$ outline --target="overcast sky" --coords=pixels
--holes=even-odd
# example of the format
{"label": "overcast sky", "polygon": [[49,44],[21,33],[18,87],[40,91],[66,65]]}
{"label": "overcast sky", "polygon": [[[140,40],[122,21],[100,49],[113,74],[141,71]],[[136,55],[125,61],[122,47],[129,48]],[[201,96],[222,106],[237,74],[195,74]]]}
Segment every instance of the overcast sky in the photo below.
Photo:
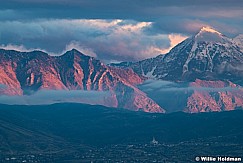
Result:
{"label": "overcast sky", "polygon": [[184,39],[194,34],[203,26],[210,26],[230,37],[234,37],[243,32],[243,4],[242,0],[146,0],[48,0],[0,0],[0,47],[8,49],[17,49],[23,51],[36,49],[40,49],[45,51],[52,55],[59,55],[72,48],[76,48],[84,53],[98,58],[106,62],[127,61],[134,61],[156,56],[159,54],[168,52],[171,48]]}

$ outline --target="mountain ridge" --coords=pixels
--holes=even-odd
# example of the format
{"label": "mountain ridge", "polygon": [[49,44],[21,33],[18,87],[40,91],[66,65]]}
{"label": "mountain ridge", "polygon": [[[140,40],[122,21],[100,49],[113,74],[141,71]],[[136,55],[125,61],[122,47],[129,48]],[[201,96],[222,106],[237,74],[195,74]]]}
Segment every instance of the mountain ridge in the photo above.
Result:
{"label": "mountain ridge", "polygon": [[[239,87],[243,86],[242,77],[243,79],[243,54],[238,45],[231,39],[214,29],[208,27],[204,27],[196,34],[188,38],[177,45],[169,52],[166,54],[136,62],[123,62],[119,64],[111,64],[111,66],[120,67],[125,69],[130,68],[140,75],[144,76],[151,79],[165,81],[175,82],[178,85],[172,89],[177,89],[181,87],[180,82],[187,82],[189,83],[188,87],[193,86],[201,87],[201,91],[194,89],[188,93],[185,88],[184,94],[178,90],[179,94],[187,100],[183,102],[183,106],[176,106],[181,108],[180,110],[187,112],[203,112],[214,111],[231,110],[241,108],[243,108],[243,90]],[[167,101],[164,101],[163,96],[166,100],[168,98],[158,92],[156,96],[149,90],[143,90],[159,103],[165,104],[163,107],[167,106]],[[212,92],[208,91],[203,91],[203,89],[210,89],[213,88],[218,88]],[[176,100],[174,100],[175,103],[181,103],[180,99]],[[230,87],[230,89],[225,89],[226,85]],[[233,91],[235,87],[237,87],[238,91]],[[158,90],[154,90],[155,93]]]}
{"label": "mountain ridge", "polygon": [[[106,65],[93,57],[88,56],[75,49],[70,50],[60,56],[51,56],[41,51],[21,52],[10,50],[0,50],[0,94],[5,95],[30,95],[40,90],[68,90],[109,91],[111,96],[102,100],[101,105],[120,108],[124,108],[137,111],[154,112],[164,113],[166,111],[170,112],[170,108],[166,108],[162,105],[157,104],[166,99],[161,99],[156,103],[152,97],[148,96],[148,92],[142,90],[137,86],[142,84],[147,79],[152,79],[166,81],[171,81],[176,83],[185,82],[189,82],[188,87],[194,86],[203,88],[201,90],[193,89],[188,93],[182,94],[186,100],[179,110],[192,113],[195,112],[202,112],[232,110],[243,107],[243,97],[242,82],[243,72],[240,66],[243,66],[243,54],[237,44],[233,40],[228,38],[221,33],[209,27],[204,27],[197,34],[183,41],[173,48],[169,53],[137,62],[125,62],[118,64],[112,64]],[[218,88],[212,92],[210,88]],[[164,95],[156,95],[160,98],[164,97]],[[230,89],[223,88],[228,86]],[[210,90],[205,92],[203,89]],[[171,90],[181,87],[179,86]]]}
{"label": "mountain ridge", "polygon": [[[147,59],[141,61],[135,62],[123,62],[119,64],[109,64],[112,66],[124,68],[131,68],[137,73],[145,76],[149,73],[152,78],[165,80],[176,81],[193,81],[197,78],[202,79],[214,80],[233,79],[233,80],[240,79],[243,75],[243,71],[235,71],[237,67],[243,65],[243,53],[240,48],[233,40],[229,38],[217,31],[211,28],[207,27],[203,27],[197,34],[188,38],[177,45],[169,52],[166,54],[162,54],[156,57]],[[213,38],[217,37],[217,39]]]}
{"label": "mountain ridge", "polygon": [[[106,106],[119,107],[137,111],[140,110],[148,112],[164,112],[164,110],[151,99],[147,97],[145,93],[136,88],[136,85],[142,82],[144,78],[138,75],[131,70],[129,71],[110,67],[92,57],[87,56],[74,49],[67,52],[61,56],[50,56],[47,54],[39,51],[27,52],[22,52],[2,50],[0,56],[1,61],[0,66],[0,83],[7,86],[7,88],[0,88],[0,94],[11,95],[30,95],[40,90],[84,90],[107,91],[111,92],[111,96],[107,99],[104,99],[102,104]],[[124,74],[131,77],[125,80],[120,76]]]}

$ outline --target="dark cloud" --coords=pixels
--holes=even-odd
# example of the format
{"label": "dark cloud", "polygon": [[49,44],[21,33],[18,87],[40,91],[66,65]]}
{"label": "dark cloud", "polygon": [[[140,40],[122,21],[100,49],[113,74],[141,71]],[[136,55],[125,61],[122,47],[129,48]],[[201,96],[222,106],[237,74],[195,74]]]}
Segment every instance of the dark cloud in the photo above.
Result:
{"label": "dark cloud", "polygon": [[88,18],[97,19],[133,19],[141,21],[147,20],[150,21],[154,21],[155,19],[170,15],[178,16],[191,16],[193,15],[199,17],[233,17],[237,16],[242,15],[242,9],[243,5],[241,0],[202,0],[204,1],[186,0],[183,1],[179,0],[164,1],[158,0],[153,0],[149,1],[145,0],[132,0],[134,1],[126,0],[121,1],[117,0],[49,0],[9,0],[7,1],[1,2],[1,6],[0,9],[5,10],[7,9],[16,11],[25,18],[83,18],[90,19]]}
{"label": "dark cloud", "polygon": [[166,34],[173,33],[182,33],[188,35],[192,35],[198,32],[201,27],[205,26],[209,26],[209,23],[205,22],[201,20],[196,19],[194,20],[186,18],[176,17],[167,16],[157,20],[157,21],[152,24],[151,28],[146,28],[145,31],[146,33],[154,35],[152,34],[162,33]]}
{"label": "dark cloud", "polygon": [[14,21],[6,21],[0,27],[0,44],[2,48],[11,48],[11,45],[19,45],[14,47],[20,47],[22,46],[26,48],[21,48],[18,50],[27,49],[43,49],[48,52],[56,54],[63,54],[65,50],[70,50],[71,48],[75,48],[88,55],[96,56],[100,59],[105,60],[113,60],[122,61],[127,60],[131,61],[152,57],[161,54],[163,49],[166,49],[170,47],[170,41],[167,35],[151,35],[143,32],[143,28],[149,28],[151,23],[121,20],[97,20],[77,19],[73,20],[63,19],[57,20],[41,20],[28,22]]}
{"label": "dark cloud", "polygon": [[242,25],[243,27],[243,21],[238,21],[241,19],[239,18],[230,20],[226,18],[217,19],[211,18],[212,19],[205,18],[197,19],[199,18],[185,17],[175,17],[167,16],[160,19],[156,20],[150,28],[145,29],[145,33],[146,32],[150,34],[164,33],[162,34],[175,33],[181,33],[187,35],[193,35],[197,33],[203,26],[210,26],[214,28],[228,36],[232,38],[239,34],[243,32]]}
{"label": "dark cloud", "polygon": [[60,103],[69,102],[93,104],[98,105],[96,104],[104,105],[104,100],[109,97],[110,97],[110,93],[108,92],[94,91],[72,90],[74,91],[56,90],[41,90],[43,91],[39,91],[34,94],[30,95],[18,96],[13,96],[1,95],[0,98],[0,103],[3,104],[8,104],[15,105],[13,104],[22,105],[38,105],[47,104]]}
{"label": "dark cloud", "polygon": [[[6,1],[0,0],[1,4],[0,9],[0,43],[1,47],[22,46],[28,49],[42,49],[51,53],[60,54],[66,49],[74,46],[82,51],[106,61],[133,61],[152,57],[169,50],[171,45],[171,41],[168,37],[169,34],[177,34],[189,36],[197,32],[203,25],[211,26],[217,29],[221,32],[232,37],[243,32],[243,4],[241,0],[206,0],[202,1],[188,0],[173,0],[169,1],[155,0],[125,0],[121,1],[117,0],[37,0],[10,0]],[[151,25],[135,29],[138,24],[143,22],[152,23]],[[124,20],[112,25],[106,26],[111,22],[118,20]],[[87,21],[84,24],[84,20],[96,20],[98,23]],[[100,25],[101,21],[105,21],[102,28]]]}

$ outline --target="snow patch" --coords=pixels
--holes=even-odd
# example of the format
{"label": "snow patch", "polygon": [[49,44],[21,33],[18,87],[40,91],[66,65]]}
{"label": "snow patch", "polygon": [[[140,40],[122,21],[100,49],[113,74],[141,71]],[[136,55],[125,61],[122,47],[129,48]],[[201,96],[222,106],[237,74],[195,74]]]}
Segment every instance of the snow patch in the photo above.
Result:
{"label": "snow patch", "polygon": [[157,66],[153,67],[153,68],[149,73],[148,71],[145,75],[144,73],[143,71],[143,76],[150,78],[155,78],[155,75],[153,75],[154,71],[155,70]]}
{"label": "snow patch", "polygon": [[243,52],[243,34],[241,34],[239,35],[232,40],[240,49],[241,52]]}
{"label": "snow patch", "polygon": [[209,27],[203,27],[199,32],[199,33],[195,35],[195,40],[198,42],[214,42],[227,43],[232,41],[219,32]]}
{"label": "snow patch", "polygon": [[210,27],[202,27],[199,33],[199,34],[203,32],[207,32],[216,33],[220,35],[223,35],[221,33]]}
{"label": "snow patch", "polygon": [[188,70],[188,65],[191,60],[195,57],[195,52],[198,47],[198,46],[197,42],[195,42],[192,47],[191,52],[190,51],[189,56],[186,61],[184,65],[183,66],[183,73],[186,73]]}
{"label": "snow patch", "polygon": [[159,75],[159,78],[163,78],[167,76],[169,74],[167,73],[162,74],[164,75]]}

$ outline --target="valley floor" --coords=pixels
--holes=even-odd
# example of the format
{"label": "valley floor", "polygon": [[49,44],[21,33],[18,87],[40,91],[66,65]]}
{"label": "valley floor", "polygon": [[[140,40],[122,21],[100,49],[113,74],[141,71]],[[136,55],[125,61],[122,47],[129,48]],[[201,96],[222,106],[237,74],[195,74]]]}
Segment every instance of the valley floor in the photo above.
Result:
{"label": "valley floor", "polygon": [[[78,104],[69,104],[59,104],[39,106],[18,106],[0,105],[0,162],[86,162],[164,162],[195,162],[196,157],[206,156],[237,157],[243,158],[243,129],[241,124],[243,124],[243,111],[236,111],[216,113],[209,113],[189,114],[183,113],[161,114],[152,114],[140,112],[133,112],[120,109],[108,108],[101,106],[97,106]],[[152,141],[154,137],[156,140]]]}

